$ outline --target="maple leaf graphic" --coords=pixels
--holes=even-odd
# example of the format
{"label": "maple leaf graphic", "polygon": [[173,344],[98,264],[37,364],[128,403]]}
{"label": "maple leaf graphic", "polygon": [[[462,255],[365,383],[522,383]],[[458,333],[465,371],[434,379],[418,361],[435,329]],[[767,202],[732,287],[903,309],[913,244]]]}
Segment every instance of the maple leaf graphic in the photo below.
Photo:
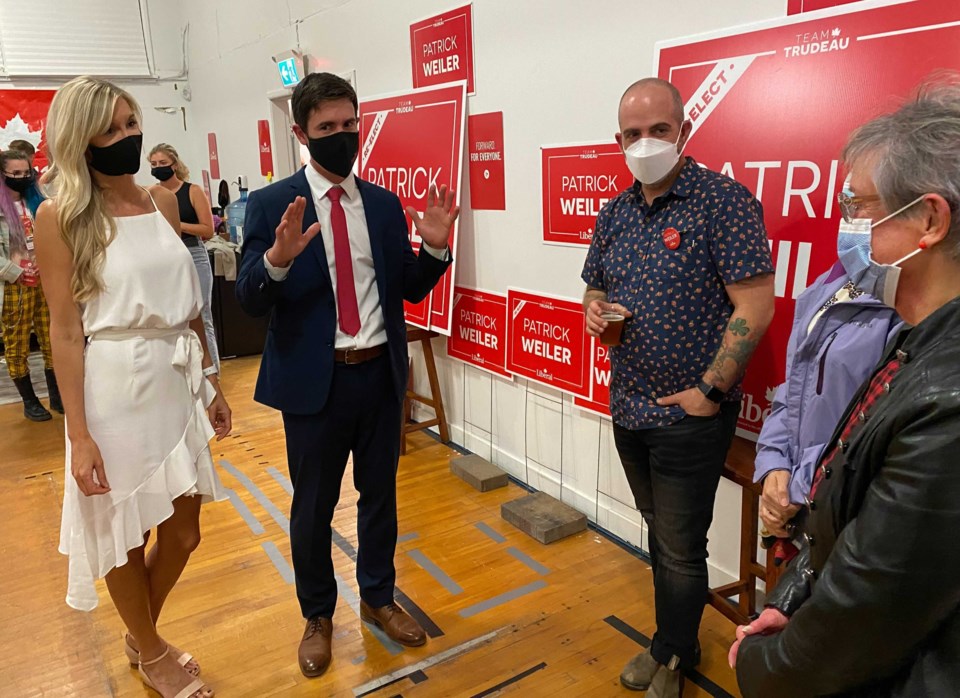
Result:
{"label": "maple leaf graphic", "polygon": [[766,390],[766,398],[769,403],[772,403],[774,399],[776,391],[776,387],[768,387]]}
{"label": "maple leaf graphic", "polygon": [[833,37],[839,37],[841,34],[841,29],[839,28],[834,28],[831,33]]}
{"label": "maple leaf graphic", "polygon": [[25,140],[31,143],[36,148],[38,148],[42,138],[42,129],[35,131],[31,130],[29,124],[22,119],[21,115],[18,113],[0,129],[0,148],[7,149],[11,141],[18,140]]}

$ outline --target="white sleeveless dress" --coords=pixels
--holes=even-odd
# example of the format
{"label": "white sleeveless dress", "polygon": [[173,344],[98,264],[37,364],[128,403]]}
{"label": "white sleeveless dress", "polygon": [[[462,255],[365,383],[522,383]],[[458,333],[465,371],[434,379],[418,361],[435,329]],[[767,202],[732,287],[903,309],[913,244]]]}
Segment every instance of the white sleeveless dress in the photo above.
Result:
{"label": "white sleeveless dress", "polygon": [[84,496],[71,473],[70,448],[67,440],[64,501],[59,550],[70,557],[67,605],[89,612],[99,603],[94,581],[127,562],[127,552],[144,543],[144,533],[173,515],[173,500],[182,495],[200,495],[204,503],[226,497],[214,467],[208,442],[215,435],[205,410],[216,394],[202,374],[202,349],[199,339],[186,323],[200,315],[202,299],[198,277],[191,255],[162,214],[156,210],[152,213],[116,219],[117,235],[107,248],[102,274],[105,290],[82,307],[82,323],[88,342],[85,351],[84,390],[87,427],[101,453],[111,491],[104,495]]}

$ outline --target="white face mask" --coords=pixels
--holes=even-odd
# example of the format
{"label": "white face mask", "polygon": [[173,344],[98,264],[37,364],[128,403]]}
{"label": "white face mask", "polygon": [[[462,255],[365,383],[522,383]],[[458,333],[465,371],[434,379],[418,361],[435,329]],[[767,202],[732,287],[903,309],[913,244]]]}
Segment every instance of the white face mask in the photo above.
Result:
{"label": "white face mask", "polygon": [[682,126],[681,133],[678,137],[676,143],[652,138],[642,138],[630,145],[625,151],[626,164],[637,180],[644,184],[653,184],[662,180],[667,176],[679,160],[680,155],[677,146],[682,135]]}

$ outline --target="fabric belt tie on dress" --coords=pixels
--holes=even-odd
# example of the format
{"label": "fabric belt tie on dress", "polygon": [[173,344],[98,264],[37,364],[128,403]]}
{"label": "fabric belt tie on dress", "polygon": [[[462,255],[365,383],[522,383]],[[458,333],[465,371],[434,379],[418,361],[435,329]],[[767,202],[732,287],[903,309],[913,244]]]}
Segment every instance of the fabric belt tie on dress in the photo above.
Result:
{"label": "fabric belt tie on dress", "polygon": [[134,339],[152,339],[176,337],[176,345],[171,364],[183,369],[191,394],[199,397],[204,380],[202,367],[203,349],[199,338],[195,332],[187,326],[173,328],[152,328],[114,329],[98,331],[89,337],[88,343],[96,341],[124,341]]}

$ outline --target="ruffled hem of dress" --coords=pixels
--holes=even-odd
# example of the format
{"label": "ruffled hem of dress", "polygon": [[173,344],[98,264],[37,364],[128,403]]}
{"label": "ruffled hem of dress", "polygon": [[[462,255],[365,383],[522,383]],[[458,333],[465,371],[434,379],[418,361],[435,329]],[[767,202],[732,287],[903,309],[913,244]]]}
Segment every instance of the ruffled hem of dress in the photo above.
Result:
{"label": "ruffled hem of dress", "polygon": [[204,403],[209,404],[207,395],[202,395],[180,441],[151,474],[138,488],[90,523],[75,521],[68,540],[61,540],[59,550],[70,557],[68,589],[66,604],[78,610],[89,611],[95,609],[99,600],[93,582],[128,561],[128,551],[144,545],[145,533],[168,519],[174,513],[173,500],[184,495],[200,495],[204,504],[225,499],[226,495],[215,469],[208,443],[215,433],[205,413]]}

